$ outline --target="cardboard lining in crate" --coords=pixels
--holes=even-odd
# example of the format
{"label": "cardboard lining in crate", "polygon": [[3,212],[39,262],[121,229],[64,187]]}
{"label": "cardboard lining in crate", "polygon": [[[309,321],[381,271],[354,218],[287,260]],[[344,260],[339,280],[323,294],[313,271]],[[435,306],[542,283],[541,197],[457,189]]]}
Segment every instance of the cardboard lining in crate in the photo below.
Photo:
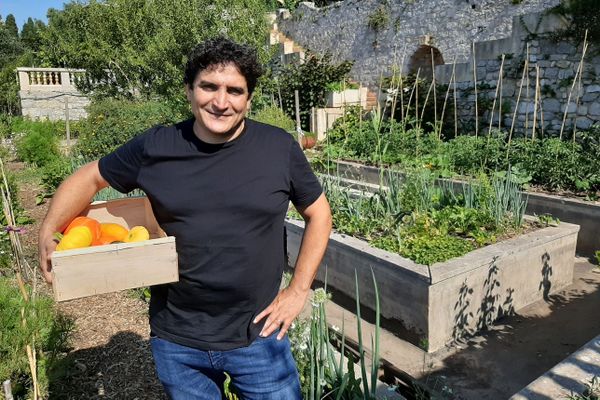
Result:
{"label": "cardboard lining in crate", "polygon": [[178,262],[174,237],[166,235],[160,228],[152,212],[151,206],[146,198],[128,198],[92,203],[81,215],[88,216],[102,222],[118,223],[128,228],[138,225],[146,226],[150,234],[150,240],[131,243],[121,243],[55,252],[51,255],[54,297],[57,302],[99,294],[152,285],[174,282],[178,281]]}

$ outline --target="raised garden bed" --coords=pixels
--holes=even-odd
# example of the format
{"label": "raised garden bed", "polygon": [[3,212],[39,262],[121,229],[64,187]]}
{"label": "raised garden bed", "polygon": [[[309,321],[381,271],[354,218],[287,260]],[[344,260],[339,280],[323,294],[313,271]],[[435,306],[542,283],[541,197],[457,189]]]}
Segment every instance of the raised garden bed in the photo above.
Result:
{"label": "raised garden bed", "polygon": [[[578,254],[590,257],[600,249],[600,202],[588,202],[575,198],[569,198],[561,196],[538,193],[526,192],[528,199],[526,213],[530,215],[538,215],[549,214],[561,221],[579,225],[580,229],[578,237],[576,250]],[[338,161],[335,168],[338,176],[373,185],[378,185],[382,176],[380,169],[376,167],[368,166],[359,163],[342,161]],[[384,185],[386,183],[384,174]]]}
{"label": "raised garden bed", "polygon": [[[371,276],[372,268],[379,286],[381,315],[385,318],[400,322],[410,333],[411,338],[430,352],[435,352],[454,340],[481,330],[503,315],[510,314],[563,288],[572,282],[575,248],[579,226],[561,222],[557,227],[548,227],[473,251],[463,256],[429,266],[419,264],[395,254],[369,246],[366,242],[344,235],[333,233],[316,279],[323,282],[327,273],[327,284],[350,297],[355,297],[354,275],[356,270],[361,290],[361,305],[373,309],[375,302],[375,294]],[[287,247],[291,265],[295,262],[303,231],[303,223],[295,220],[286,220]]]}

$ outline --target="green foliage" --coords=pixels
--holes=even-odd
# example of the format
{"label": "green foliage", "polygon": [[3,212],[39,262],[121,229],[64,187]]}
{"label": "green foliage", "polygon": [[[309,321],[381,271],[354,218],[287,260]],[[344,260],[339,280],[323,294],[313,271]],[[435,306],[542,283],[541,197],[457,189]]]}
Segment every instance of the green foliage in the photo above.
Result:
{"label": "green foliage", "polygon": [[107,99],[93,101],[88,110],[88,118],[80,123],[81,131],[79,141],[73,150],[87,159],[95,159],[104,156],[137,135],[158,124],[168,124],[178,122],[187,116],[179,110],[164,102],[150,101],[135,101]]}
{"label": "green foliage", "polygon": [[52,123],[40,121],[34,121],[24,120],[17,124],[13,124],[13,130],[22,134],[16,138],[16,149],[18,157],[22,160],[38,167],[42,167],[49,163],[60,156],[59,145],[59,139]]}
{"label": "green foliage", "polygon": [[455,174],[473,176],[483,172],[489,175],[501,175],[506,171],[510,171],[512,181],[521,184],[533,184],[551,191],[571,191],[577,193],[587,193],[590,198],[596,198],[600,189],[600,132],[600,125],[594,125],[587,131],[578,132],[577,141],[543,138],[539,139],[521,138],[513,139],[509,149],[505,132],[493,129],[490,135],[472,136],[466,134],[443,142],[434,131],[425,134],[422,129],[404,121],[382,120],[375,129],[373,116],[363,116],[359,107],[347,109],[343,117],[338,119],[328,132],[324,155],[330,159],[353,159],[377,165],[399,165],[406,169],[415,166],[425,166],[447,178]]}
{"label": "green foliage", "polygon": [[18,83],[15,77],[15,68],[30,64],[31,55],[25,53],[25,49],[18,37],[13,35],[4,25],[0,24],[0,113],[11,115],[15,115],[19,113],[20,103],[18,96]]}
{"label": "green foliage", "polygon": [[289,64],[282,68],[277,77],[280,87],[283,108],[286,114],[290,116],[295,120],[296,116],[295,107],[295,98],[294,91],[299,90],[300,117],[303,130],[309,130],[309,118],[312,107],[323,107],[326,102],[325,95],[327,91],[327,84],[344,80],[352,67],[352,62],[347,61],[336,65],[332,63],[330,53],[323,56],[318,56],[314,54],[307,54],[304,64]]}
{"label": "green foliage", "polygon": [[600,400],[600,377],[594,375],[585,385],[585,389],[580,393],[575,393],[571,392],[571,394],[564,399],[571,400]]}
{"label": "green foliage", "polygon": [[45,195],[51,195],[65,179],[67,177],[74,172],[75,168],[71,159],[60,155],[44,165],[41,169],[41,180]]}
{"label": "green foliage", "polygon": [[596,263],[599,265],[600,265],[600,250],[599,250],[595,252]]}
{"label": "green foliage", "polygon": [[42,45],[42,33],[46,28],[45,22],[35,19],[29,18],[24,24],[21,33],[21,41],[24,47],[25,47],[37,54],[40,50]]}
{"label": "green foliage", "polygon": [[357,89],[359,88],[359,84],[345,80],[341,81],[329,83],[326,86],[327,91],[334,92],[341,92],[347,89]]}
{"label": "green foliage", "polygon": [[389,23],[390,16],[389,13],[389,9],[385,4],[381,4],[368,16],[367,26],[372,29],[376,32],[378,32],[386,28]]}
{"label": "green foliage", "polygon": [[18,29],[15,18],[13,14],[8,14],[5,19],[4,26],[8,33],[14,37],[18,39]]}
{"label": "green foliage", "polygon": [[268,51],[264,45],[268,31],[265,17],[266,3],[262,0],[219,0],[213,1],[199,0],[162,2],[139,0],[92,0],[88,2],[72,2],[65,4],[64,10],[48,10],[48,27],[42,32],[43,42],[41,54],[45,62],[57,67],[84,68],[92,79],[82,83],[81,88],[86,91],[93,89],[96,95],[134,97],[136,92],[147,98],[178,98],[183,96],[182,78],[187,56],[190,50],[203,40],[219,35],[225,35],[235,40],[255,45],[263,62],[268,59]]}
{"label": "green foliage", "polygon": [[[312,308],[310,318],[296,320],[288,332],[290,338],[292,353],[296,361],[299,372],[303,399],[376,399],[377,375],[380,363],[379,354],[380,309],[377,283],[373,273],[373,282],[375,289],[375,335],[371,341],[372,348],[371,365],[368,367],[366,360],[367,356],[362,337],[360,309],[360,296],[358,279],[355,275],[358,345],[358,357],[351,354],[346,354],[344,328],[340,332],[338,327],[329,328],[327,321],[326,303],[331,297],[324,288],[319,288],[314,291],[311,301]],[[360,370],[355,372],[355,364],[359,365]]]}
{"label": "green foliage", "polygon": [[[9,278],[0,276],[0,339],[0,381],[11,380],[13,395],[17,398],[33,398],[32,392],[33,388],[27,354],[25,348],[35,342],[37,362],[37,379],[43,398],[47,398],[49,382],[64,373],[65,366],[61,355],[66,351],[73,324],[70,320],[57,313],[52,299],[39,294],[29,302],[24,301],[15,281]],[[25,325],[22,318],[26,320]]]}
{"label": "green foliage", "polygon": [[324,179],[323,186],[331,206],[335,229],[339,232],[361,238],[382,249],[398,253],[419,263],[430,264],[463,255],[475,248],[495,242],[498,235],[520,229],[526,204],[509,172],[504,177],[496,176],[491,181],[484,175],[464,186],[461,193],[451,183],[437,182],[438,175],[424,168],[412,169],[404,178],[392,173],[381,180],[388,182],[388,188],[369,195],[359,193],[353,194],[334,180]]}
{"label": "green foliage", "polygon": [[559,38],[572,38],[578,41],[583,41],[585,35],[587,30],[587,41],[598,44],[600,42],[600,3],[596,0],[561,0],[561,3],[552,10],[554,12],[567,17],[569,24],[564,30],[557,32],[556,36]]}
{"label": "green foliage", "polygon": [[287,131],[294,131],[295,127],[294,121],[282,110],[278,107],[274,106],[268,106],[259,111],[255,114],[253,118],[257,121],[279,127]]}

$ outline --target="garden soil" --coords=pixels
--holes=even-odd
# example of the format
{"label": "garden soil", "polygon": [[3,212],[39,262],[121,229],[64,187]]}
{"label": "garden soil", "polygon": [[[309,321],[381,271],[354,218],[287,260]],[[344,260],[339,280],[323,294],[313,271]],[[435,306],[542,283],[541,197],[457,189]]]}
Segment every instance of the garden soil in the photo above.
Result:
{"label": "garden soil", "polygon": [[[468,399],[506,399],[600,333],[600,321],[597,317],[600,304],[600,270],[585,259],[577,258],[574,284],[552,297],[548,302],[539,302],[521,310],[517,316],[506,318],[487,333],[433,355],[428,355],[416,347],[401,340],[390,331],[382,332],[381,352],[386,362],[399,370],[407,372],[440,391],[444,386],[452,390],[453,395],[445,398]],[[66,378],[51,383],[51,399],[94,399],[159,400],[166,399],[154,370],[149,345],[148,304],[125,291],[118,293],[101,295],[59,303],[59,309],[73,320],[73,337],[67,358],[72,363]],[[36,221],[21,236],[26,255],[32,265],[37,266],[37,234],[39,225],[48,208],[48,202],[36,206],[36,196],[42,191],[38,181],[31,178],[19,183],[19,198],[28,215]],[[333,303],[327,312],[332,322],[352,315]],[[8,163],[8,169],[18,173],[25,168],[23,163]],[[41,283],[41,287],[51,293],[47,286]],[[369,322],[365,322],[364,330],[368,331]]]}

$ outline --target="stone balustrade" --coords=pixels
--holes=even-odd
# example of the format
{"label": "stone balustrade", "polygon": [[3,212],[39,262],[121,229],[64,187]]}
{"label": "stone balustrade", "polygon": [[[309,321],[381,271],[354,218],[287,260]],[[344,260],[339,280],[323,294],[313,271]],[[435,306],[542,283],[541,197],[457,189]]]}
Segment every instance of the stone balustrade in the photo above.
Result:
{"label": "stone balustrade", "polygon": [[57,68],[41,68],[21,67],[17,69],[20,88],[19,94],[21,101],[22,115],[35,119],[64,120],[78,120],[87,117],[85,109],[91,100],[77,89],[77,85],[87,78],[85,70],[79,69]]}

